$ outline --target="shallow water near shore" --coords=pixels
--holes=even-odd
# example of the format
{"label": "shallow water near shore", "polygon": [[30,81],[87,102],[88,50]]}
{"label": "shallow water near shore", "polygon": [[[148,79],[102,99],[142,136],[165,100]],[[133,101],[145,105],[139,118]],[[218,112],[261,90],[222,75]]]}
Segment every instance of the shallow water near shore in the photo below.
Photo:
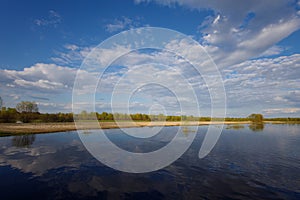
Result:
{"label": "shallow water near shore", "polygon": [[[208,126],[199,126],[196,137],[189,149],[174,163],[160,170],[148,173],[134,174],[118,171],[106,166],[91,156],[81,142],[76,131],[46,134],[0,137],[0,185],[1,199],[300,199],[300,125],[274,125],[268,124],[264,126],[252,127],[247,125],[237,126],[225,126],[221,136],[213,150],[203,159],[198,158],[199,150]],[[136,138],[123,134],[121,129],[111,129],[105,130],[109,139],[121,148],[134,152],[150,152],[163,147],[173,138],[179,127],[163,127],[161,133],[156,136],[145,138]],[[136,133],[145,134],[150,127],[135,128]],[[86,131],[86,137],[96,137],[96,133],[92,131]],[[193,134],[186,130],[184,134]]]}

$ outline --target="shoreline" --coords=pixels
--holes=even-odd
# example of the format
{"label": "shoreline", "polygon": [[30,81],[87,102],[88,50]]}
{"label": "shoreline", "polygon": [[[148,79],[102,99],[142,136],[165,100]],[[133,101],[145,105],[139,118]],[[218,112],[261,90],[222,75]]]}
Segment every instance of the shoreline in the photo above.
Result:
{"label": "shoreline", "polygon": [[[95,129],[106,129],[127,128],[147,127],[162,126],[190,126],[213,125],[220,125],[222,124],[227,125],[250,124],[252,123],[249,121],[238,121],[234,122],[228,121],[227,122],[209,121],[205,122],[201,121],[200,122],[196,121],[166,121],[144,122],[140,121],[136,122],[130,121],[122,121],[117,123],[115,122],[99,122],[99,124],[91,122],[77,123],[75,127],[75,122],[69,122],[47,123],[25,123],[21,124],[11,123],[0,123],[0,136],[18,135],[25,134],[51,133],[56,132],[62,132],[73,131],[78,129],[82,130]],[[279,124],[287,124],[289,123],[277,121],[264,121],[264,123]]]}
{"label": "shoreline", "polygon": [[[221,124],[221,122],[199,122],[195,121],[187,122],[176,121],[166,122],[157,121],[153,122],[138,122],[126,121],[122,121],[117,123],[115,122],[99,122],[99,126],[97,123],[87,122],[75,124],[74,122],[68,122],[46,123],[24,123],[20,124],[12,123],[0,123],[0,136],[9,135],[31,134],[46,133],[60,132],[73,131],[78,129],[82,130],[95,129],[105,129],[128,128],[146,127],[163,126],[198,126],[200,125]],[[247,124],[251,122],[224,122],[224,124]]]}

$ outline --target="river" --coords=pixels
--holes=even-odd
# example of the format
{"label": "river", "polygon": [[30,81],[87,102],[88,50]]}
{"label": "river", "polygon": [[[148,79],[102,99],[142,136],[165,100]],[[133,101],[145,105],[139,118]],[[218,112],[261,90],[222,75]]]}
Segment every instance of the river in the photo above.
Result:
{"label": "river", "polygon": [[[1,199],[300,199],[300,125],[275,125],[267,124],[259,127],[245,125],[239,126],[225,126],[217,143],[211,152],[202,160],[197,156],[208,126],[200,126],[192,144],[180,158],[170,165],[159,170],[147,173],[129,173],[116,170],[101,163],[88,152],[82,143],[76,131],[46,134],[0,137],[0,189]],[[168,144],[179,127],[164,127],[161,133],[156,136],[145,138],[136,138],[123,134],[120,129],[113,129],[105,130],[106,135],[121,148],[134,152],[148,152],[159,149]],[[135,128],[135,132],[141,135],[148,131],[148,127]],[[96,137],[97,133],[93,131],[84,133],[91,138]]]}

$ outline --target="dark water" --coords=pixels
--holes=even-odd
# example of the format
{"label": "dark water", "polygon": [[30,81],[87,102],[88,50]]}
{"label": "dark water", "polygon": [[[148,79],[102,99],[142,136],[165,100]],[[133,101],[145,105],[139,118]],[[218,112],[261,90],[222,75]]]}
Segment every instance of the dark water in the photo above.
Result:
{"label": "dark water", "polygon": [[[294,125],[266,125],[262,127],[246,127],[229,127],[225,128],[217,144],[209,155],[202,159],[198,158],[199,149],[207,128],[206,126],[200,127],[193,143],[186,153],[179,159],[171,165],[155,172],[139,174],[133,174],[117,171],[102,164],[90,155],[82,144],[76,132],[44,134],[24,136],[0,137],[0,199],[7,199],[300,199],[300,126]],[[150,151],[151,147],[158,149],[165,145],[168,141],[161,141],[159,137],[141,140],[133,140],[123,134],[118,129],[106,131],[111,139],[121,147],[133,151]],[[164,127],[166,138],[172,139],[173,133],[179,127]],[[140,128],[141,135],[145,128]]]}

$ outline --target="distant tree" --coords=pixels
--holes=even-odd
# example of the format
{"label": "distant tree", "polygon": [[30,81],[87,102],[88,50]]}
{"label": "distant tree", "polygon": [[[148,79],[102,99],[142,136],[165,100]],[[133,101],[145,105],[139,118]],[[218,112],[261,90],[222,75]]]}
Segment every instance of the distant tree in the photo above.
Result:
{"label": "distant tree", "polygon": [[211,117],[200,117],[199,121],[211,121]]}
{"label": "distant tree", "polygon": [[122,120],[123,118],[122,114],[118,113],[114,113],[113,116],[114,119],[117,120]]}
{"label": "distant tree", "polygon": [[111,113],[110,112],[107,116],[106,120],[113,120],[114,118],[113,119],[113,114]]}
{"label": "distant tree", "polygon": [[166,120],[166,116],[164,114],[160,114],[157,116],[159,122],[160,121],[165,121]]}
{"label": "distant tree", "polygon": [[36,103],[34,102],[27,101],[23,101],[19,103],[18,103],[16,107],[16,110],[20,113],[31,113],[38,112],[38,107]]}
{"label": "distant tree", "polygon": [[107,120],[108,114],[107,112],[102,112],[102,114],[100,114],[100,120]]}
{"label": "distant tree", "polygon": [[187,120],[187,116],[186,115],[182,115],[181,118],[184,122],[185,121]]}
{"label": "distant tree", "polygon": [[31,122],[39,117],[38,114],[38,107],[36,103],[34,102],[26,101],[22,101],[16,105],[16,110],[21,114],[18,117],[20,121],[24,122],[25,123]]}
{"label": "distant tree", "polygon": [[16,122],[18,115],[17,111],[15,110],[17,109],[12,108],[8,108],[2,107],[2,109],[0,113],[0,122],[7,123],[11,123]]}
{"label": "distant tree", "polygon": [[252,114],[247,117],[251,120],[249,121],[252,121],[254,123],[262,123],[263,121],[263,115],[261,114]]}
{"label": "distant tree", "polygon": [[150,121],[150,117],[146,114],[143,114],[142,116],[142,120],[145,121]]}
{"label": "distant tree", "polygon": [[136,114],[131,114],[130,116],[132,120],[141,121],[143,117],[141,113],[134,113]]}
{"label": "distant tree", "polygon": [[187,117],[187,121],[197,121],[197,118],[192,115],[191,115]]}

